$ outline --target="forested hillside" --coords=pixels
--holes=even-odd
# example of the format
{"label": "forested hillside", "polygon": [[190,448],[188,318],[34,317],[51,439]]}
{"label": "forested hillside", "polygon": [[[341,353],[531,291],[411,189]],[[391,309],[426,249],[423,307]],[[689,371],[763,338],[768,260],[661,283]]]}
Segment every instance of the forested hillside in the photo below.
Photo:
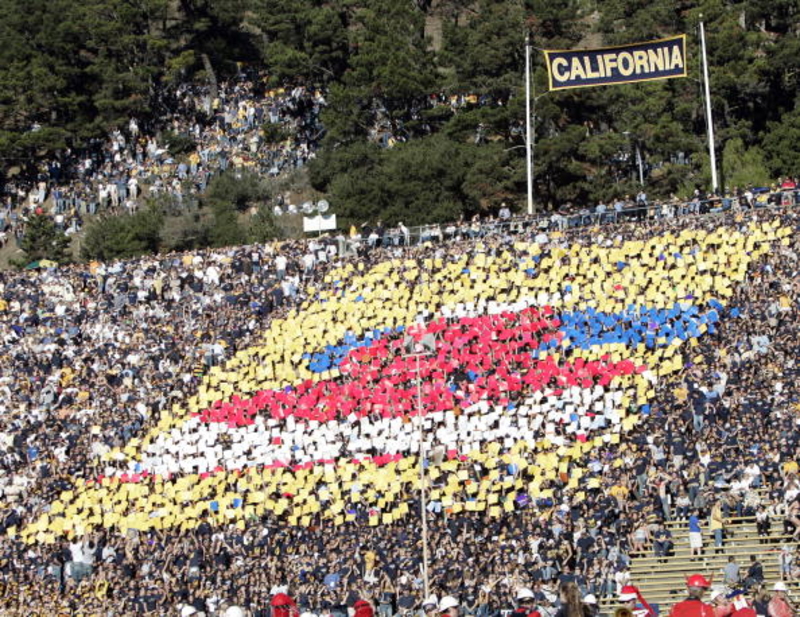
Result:
{"label": "forested hillside", "polygon": [[265,68],[275,86],[300,83],[321,88],[328,102],[322,117],[326,132],[322,148],[309,170],[313,188],[328,194],[338,213],[350,219],[381,217],[423,223],[494,208],[503,200],[519,205],[524,194],[524,156],[523,39],[528,30],[537,49],[619,44],[686,32],[689,36],[690,77],[642,85],[629,85],[545,94],[547,81],[541,55],[535,52],[535,199],[540,206],[606,200],[638,190],[635,153],[638,146],[644,161],[646,189],[650,195],[686,194],[696,186],[709,186],[697,33],[701,13],[706,24],[717,147],[724,186],[766,182],[800,170],[798,87],[800,60],[800,13],[797,0],[516,0],[179,0],[0,0],[0,151],[4,171],[32,169],[38,159],[60,149],[82,147],[135,116],[145,121],[169,109],[177,86],[185,81],[219,81],[246,66]]}

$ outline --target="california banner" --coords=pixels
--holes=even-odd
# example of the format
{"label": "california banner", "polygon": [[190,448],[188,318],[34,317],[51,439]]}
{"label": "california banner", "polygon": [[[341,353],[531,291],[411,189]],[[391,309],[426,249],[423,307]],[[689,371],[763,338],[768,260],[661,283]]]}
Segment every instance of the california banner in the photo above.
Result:
{"label": "california banner", "polygon": [[686,34],[669,38],[622,46],[581,50],[544,50],[548,70],[550,90],[558,90],[658,80],[687,76],[686,48]]}

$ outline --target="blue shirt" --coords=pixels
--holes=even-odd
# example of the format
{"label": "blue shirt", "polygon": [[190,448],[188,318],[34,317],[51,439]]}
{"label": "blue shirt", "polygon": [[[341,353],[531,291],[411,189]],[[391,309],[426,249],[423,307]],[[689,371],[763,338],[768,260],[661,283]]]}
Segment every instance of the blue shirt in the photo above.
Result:
{"label": "blue shirt", "polygon": [[701,531],[699,519],[696,515],[692,515],[689,519],[689,532],[695,532],[700,533]]}

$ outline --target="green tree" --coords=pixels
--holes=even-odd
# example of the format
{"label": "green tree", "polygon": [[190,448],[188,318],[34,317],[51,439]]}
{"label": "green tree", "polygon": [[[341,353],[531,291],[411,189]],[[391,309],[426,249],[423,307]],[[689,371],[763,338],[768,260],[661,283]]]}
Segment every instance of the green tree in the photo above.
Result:
{"label": "green tree", "polygon": [[469,142],[455,141],[442,133],[422,139],[413,140],[390,149],[383,149],[371,144],[357,144],[337,150],[336,155],[319,160],[312,168],[312,182],[328,190],[342,224],[346,226],[380,219],[389,224],[396,224],[399,220],[409,225],[451,221],[463,214],[470,215],[497,207],[501,201],[514,199],[525,184],[519,159],[499,143],[477,145]]}
{"label": "green tree", "polygon": [[253,206],[267,201],[270,197],[270,188],[267,181],[254,171],[236,168],[215,176],[208,186],[204,199],[205,204],[212,206],[219,203],[230,204],[237,210],[242,212]]}
{"label": "green tree", "polygon": [[774,177],[790,175],[795,175],[800,168],[800,150],[797,146],[800,141],[800,106],[783,116],[780,121],[774,121],[769,123],[762,142],[764,147],[768,167]]}
{"label": "green tree", "polygon": [[66,0],[1,0],[0,5],[4,18],[0,22],[0,31],[3,41],[0,54],[0,154],[24,160],[32,155],[65,147],[99,135],[126,120],[129,115],[148,113],[154,81],[164,63],[166,44],[157,34],[157,23],[164,18],[167,5],[166,0],[143,0],[134,4],[121,0],[89,0],[77,3]]}
{"label": "green tree", "polygon": [[247,238],[250,243],[262,243],[281,238],[284,236],[282,229],[278,226],[272,211],[267,205],[262,205],[252,218],[247,227],[248,231]]}
{"label": "green tree", "polygon": [[239,219],[237,211],[232,203],[228,202],[212,202],[211,207],[212,223],[208,235],[209,245],[213,247],[224,247],[240,245],[245,243],[247,239],[247,233],[243,226],[239,223]]}
{"label": "green tree", "polygon": [[88,225],[81,247],[81,256],[85,259],[94,259],[104,261],[128,258],[158,252],[161,245],[161,231],[165,216],[156,204],[152,204],[132,215],[101,216]]}
{"label": "green tree", "polygon": [[254,34],[246,28],[249,11],[253,3],[249,0],[178,0],[177,4],[184,18],[175,21],[165,32],[170,39],[177,42],[176,51],[184,52],[190,49],[201,63],[201,74],[216,87],[217,73],[234,74],[238,69],[238,62],[247,62],[257,59],[260,54],[254,39]]}
{"label": "green tree", "polygon": [[176,216],[166,217],[159,235],[160,248],[164,251],[188,251],[200,249],[211,246],[211,230],[213,226],[213,217],[207,209],[181,213]]}
{"label": "green tree", "polygon": [[42,260],[51,260],[61,264],[71,262],[70,249],[70,239],[58,228],[50,217],[42,214],[38,214],[31,217],[26,225],[25,232],[21,242],[20,247],[25,254],[25,263]]}
{"label": "green tree", "polygon": [[759,185],[768,185],[770,181],[770,175],[765,162],[763,150],[757,146],[746,147],[742,139],[737,138],[727,141],[722,156],[721,168],[723,187],[742,187],[748,184]]}
{"label": "green tree", "polygon": [[329,82],[340,79],[347,67],[348,51],[347,13],[341,2],[322,2],[318,0],[268,0],[256,4],[253,8],[254,15],[250,22],[260,36],[264,62],[274,82],[279,85],[300,78],[323,82]]}
{"label": "green tree", "polygon": [[481,0],[478,12],[462,10],[467,17],[465,24],[458,21],[446,23],[444,27],[444,51],[441,59],[454,68],[454,78],[452,86],[455,90],[469,93],[492,94],[507,98],[509,94],[519,88],[524,63],[523,34],[525,27],[525,13],[521,4],[494,0]]}
{"label": "green tree", "polygon": [[210,209],[212,220],[208,235],[209,244],[216,247],[229,246],[246,243],[249,231],[240,223],[240,214],[252,208],[260,208],[269,199],[270,190],[266,181],[253,171],[239,169],[232,169],[214,178],[210,184],[203,199],[203,207]]}
{"label": "green tree", "polygon": [[355,4],[349,20],[350,51],[347,70],[343,74],[340,85],[331,89],[328,108],[323,116],[328,132],[326,143],[332,148],[352,140],[366,137],[371,127],[383,115],[395,130],[420,100],[424,100],[437,86],[437,76],[434,56],[424,35],[425,16],[410,3],[391,0],[373,0]]}

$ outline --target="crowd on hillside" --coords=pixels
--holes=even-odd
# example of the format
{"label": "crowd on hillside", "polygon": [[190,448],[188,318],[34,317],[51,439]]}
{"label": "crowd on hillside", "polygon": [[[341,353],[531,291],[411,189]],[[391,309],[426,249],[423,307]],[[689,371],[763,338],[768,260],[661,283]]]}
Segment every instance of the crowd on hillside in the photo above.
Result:
{"label": "crowd on hillside", "polygon": [[23,236],[28,217],[35,212],[51,215],[57,226],[69,234],[79,231],[86,216],[101,213],[134,213],[143,198],[167,194],[178,208],[190,207],[204,191],[213,176],[229,168],[241,168],[272,177],[300,167],[314,156],[323,132],[318,115],[327,102],[321,92],[305,86],[269,89],[266,75],[244,72],[236,78],[219,84],[215,96],[208,85],[182,84],[174,94],[175,101],[161,117],[145,121],[132,117],[127,126],[113,130],[105,139],[94,140],[81,150],[66,149],[50,160],[39,162],[36,175],[19,175],[4,185],[3,206],[0,215],[0,232],[4,241]]}
{"label": "crowd on hillside", "polygon": [[[439,597],[456,596],[463,614],[486,616],[516,605],[520,589],[529,589],[542,617],[564,614],[558,585],[574,583],[582,597],[614,598],[629,581],[630,557],[646,552],[667,554],[675,542],[659,523],[677,518],[688,518],[692,529],[714,530],[723,546],[725,520],[735,515],[755,515],[765,536],[782,524],[789,544],[800,535],[800,491],[796,414],[799,403],[797,353],[800,242],[795,235],[758,262],[728,304],[739,311],[691,352],[705,359],[659,390],[649,416],[626,441],[593,449],[587,466],[600,482],[581,499],[557,481],[552,502],[494,518],[473,511],[454,516],[430,512],[431,587]],[[141,258],[134,260],[0,275],[2,443],[2,529],[20,527],[78,477],[96,477],[99,456],[156,424],[160,411],[193,393],[205,372],[250,344],[269,321],[308,300],[308,282],[325,287],[325,274],[346,259],[338,242],[325,239]],[[412,500],[408,516],[387,528],[366,526],[367,511],[349,525],[296,527],[269,517],[243,528],[202,525],[193,531],[101,532],[51,545],[25,545],[6,537],[0,543],[1,606],[8,614],[71,613],[219,614],[228,605],[246,606],[252,615],[268,615],[271,595],[287,586],[304,613],[343,615],[359,596],[369,599],[381,615],[410,614],[424,607],[418,510]],[[378,244],[354,258],[367,266],[395,256],[452,260],[481,251],[513,253],[519,236],[507,227],[474,238],[466,237],[448,244],[403,248]],[[690,218],[656,220],[645,226],[629,220],[609,229],[617,239],[645,239],[659,233],[688,228],[716,228],[720,218]],[[608,241],[596,229],[580,227],[538,238],[545,253],[571,241],[591,245]],[[783,576],[793,581],[798,575],[793,550],[781,551]],[[761,583],[756,574],[729,583],[756,593]],[[786,210],[780,220],[797,232],[797,214]],[[733,226],[775,214],[752,212]]]}

